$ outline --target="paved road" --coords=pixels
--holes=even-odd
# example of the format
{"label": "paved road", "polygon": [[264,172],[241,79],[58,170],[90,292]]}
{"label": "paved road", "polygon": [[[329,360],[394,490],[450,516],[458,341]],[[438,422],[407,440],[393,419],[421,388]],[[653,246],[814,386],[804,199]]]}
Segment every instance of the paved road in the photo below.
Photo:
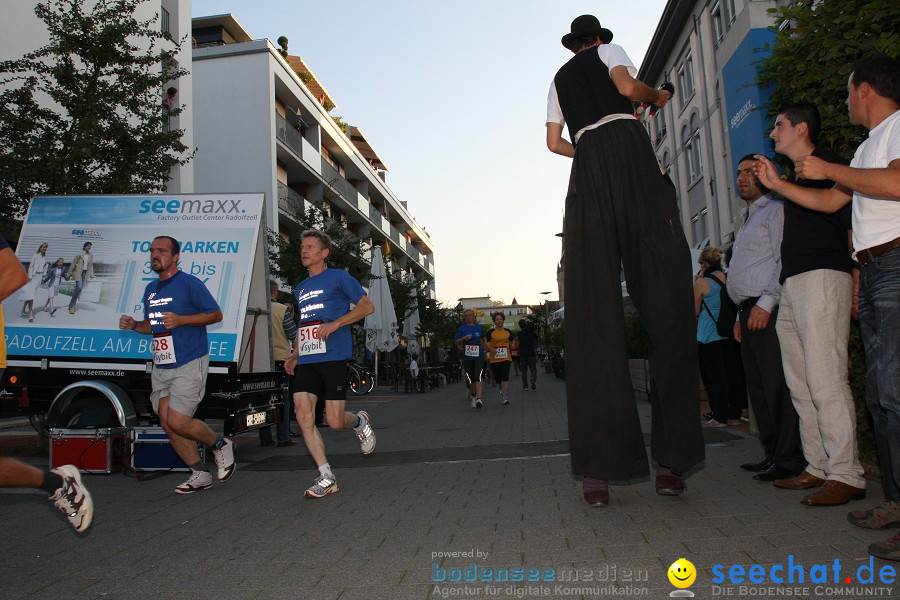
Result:
{"label": "paved road", "polygon": [[[707,430],[707,464],[688,479],[688,492],[674,499],[655,495],[650,479],[612,488],[612,505],[603,509],[588,508],[568,468],[564,383],[542,373],[535,392],[512,388],[512,406],[502,407],[495,391],[487,395],[484,410],[471,410],[459,383],[424,394],[394,394],[385,390],[348,405],[371,413],[379,440],[375,454],[362,458],[353,433],[322,430],[341,491],[320,501],[302,497],[316,474],[304,448],[259,448],[255,434],[238,437],[238,471],[229,482],[186,497],[171,492],[185,474],[169,473],[139,479],[121,474],[85,477],[96,502],[95,524],[85,535],[76,535],[39,491],[0,490],[1,561],[0,598],[192,599],[297,598],[312,600],[468,598],[526,598],[667,597],[675,590],[665,572],[678,557],[688,558],[700,573],[690,589],[699,598],[747,594],[793,598],[851,598],[898,593],[896,586],[867,585],[857,594],[857,567],[869,564],[866,546],[891,534],[857,529],[845,521],[846,507],[812,508],[800,505],[801,492],[784,491],[753,481],[737,464],[762,458],[757,440],[741,430]],[[804,582],[750,584],[751,591],[726,579],[732,565],[765,569],[788,563],[789,557],[804,570]],[[814,565],[827,565],[831,579],[836,559],[841,568],[839,583],[816,584],[809,581]],[[854,504],[865,507],[882,499],[877,482],[870,482],[869,500]],[[515,580],[518,568],[537,581],[497,582],[505,573]],[[713,588],[715,565],[721,565],[726,581]],[[645,426],[649,421],[649,404],[638,399]],[[875,560],[876,582],[883,563]]]}

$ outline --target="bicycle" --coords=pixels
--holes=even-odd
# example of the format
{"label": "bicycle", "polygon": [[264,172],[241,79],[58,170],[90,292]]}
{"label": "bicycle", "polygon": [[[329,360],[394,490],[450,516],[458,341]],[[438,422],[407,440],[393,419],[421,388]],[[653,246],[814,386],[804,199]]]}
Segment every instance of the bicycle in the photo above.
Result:
{"label": "bicycle", "polygon": [[364,395],[370,392],[374,389],[375,381],[373,375],[365,368],[353,362],[347,362],[348,372],[348,387],[355,395]]}

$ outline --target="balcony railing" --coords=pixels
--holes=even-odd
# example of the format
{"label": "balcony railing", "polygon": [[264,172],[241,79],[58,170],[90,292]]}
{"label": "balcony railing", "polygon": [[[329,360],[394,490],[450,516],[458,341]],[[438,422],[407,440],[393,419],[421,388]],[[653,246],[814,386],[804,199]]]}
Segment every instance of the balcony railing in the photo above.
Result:
{"label": "balcony railing", "polygon": [[352,205],[356,204],[355,200],[358,193],[355,187],[348,181],[323,157],[321,162],[322,176],[326,183],[343,197],[346,202]]}
{"label": "balcony railing", "polygon": [[279,207],[289,212],[293,212],[297,210],[305,207],[304,199],[300,194],[283,183],[279,181],[277,182]]}
{"label": "balcony railing", "polygon": [[302,137],[296,129],[288,123],[286,119],[279,114],[276,114],[276,137],[291,149],[298,157],[302,159]]}

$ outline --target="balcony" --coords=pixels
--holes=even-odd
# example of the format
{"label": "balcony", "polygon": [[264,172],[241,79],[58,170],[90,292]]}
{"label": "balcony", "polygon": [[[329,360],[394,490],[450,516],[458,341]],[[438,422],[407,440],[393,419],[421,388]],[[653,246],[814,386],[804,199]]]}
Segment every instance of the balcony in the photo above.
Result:
{"label": "balcony", "polygon": [[344,202],[352,206],[356,205],[356,199],[359,193],[354,186],[348,181],[323,157],[321,159],[321,174],[326,184],[343,197]]}
{"label": "balcony", "polygon": [[295,128],[288,123],[286,119],[279,114],[276,114],[276,138],[281,141],[286,145],[301,159],[303,155],[302,146],[302,136]]}
{"label": "balcony", "polygon": [[305,208],[304,199],[300,194],[283,183],[277,181],[278,203],[278,208],[290,214],[294,214],[299,209]]}

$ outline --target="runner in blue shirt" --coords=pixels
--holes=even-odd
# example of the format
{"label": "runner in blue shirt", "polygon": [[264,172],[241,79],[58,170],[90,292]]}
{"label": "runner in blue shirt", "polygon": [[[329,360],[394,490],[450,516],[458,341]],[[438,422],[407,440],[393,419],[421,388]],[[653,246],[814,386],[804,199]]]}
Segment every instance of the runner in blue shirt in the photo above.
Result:
{"label": "runner in blue shirt", "polygon": [[145,320],[139,322],[129,315],[120,316],[119,328],[153,336],[152,348],[153,358],[151,403],[176,453],[192,469],[189,479],[174,489],[176,493],[187,494],[212,487],[212,475],[203,467],[197,447],[197,441],[212,447],[217,469],[217,479],[221,482],[228,481],[235,469],[233,441],[217,436],[205,422],[192,418],[204,395],[209,362],[206,326],[222,321],[222,311],[202,282],[197,278],[178,269],[180,245],[176,239],[161,235],[153,240],[150,250],[151,269],[158,274],[158,280],[148,284],[144,293]]}
{"label": "runner in blue shirt", "polygon": [[347,372],[347,361],[352,355],[352,336],[348,326],[374,312],[374,307],[360,284],[344,270],[326,268],[325,262],[331,251],[331,238],[318,230],[306,230],[301,235],[301,263],[308,269],[309,277],[298,284],[294,292],[300,314],[294,353],[285,360],[285,371],[294,377],[293,395],[297,417],[306,446],[317,465],[320,473],[315,482],[304,494],[310,498],[320,498],[338,491],[335,477],[327,460],[323,439],[315,424],[315,407],[318,397],[324,397],[326,421],[331,429],[353,428],[359,440],[363,454],[374,452],[376,441],[369,416],[364,410],[356,414],[345,411]]}
{"label": "runner in blue shirt", "polygon": [[465,323],[459,327],[454,337],[455,342],[458,348],[462,353],[464,371],[466,376],[472,408],[478,409],[482,408],[482,383],[481,379],[484,366],[484,357],[487,347],[484,338],[484,331],[481,325],[476,322],[474,310],[466,309],[463,314]]}

